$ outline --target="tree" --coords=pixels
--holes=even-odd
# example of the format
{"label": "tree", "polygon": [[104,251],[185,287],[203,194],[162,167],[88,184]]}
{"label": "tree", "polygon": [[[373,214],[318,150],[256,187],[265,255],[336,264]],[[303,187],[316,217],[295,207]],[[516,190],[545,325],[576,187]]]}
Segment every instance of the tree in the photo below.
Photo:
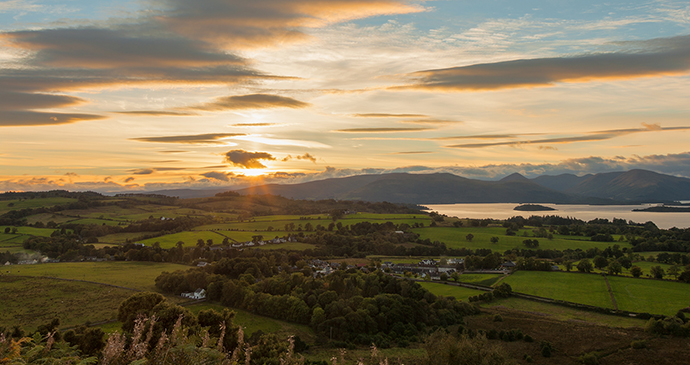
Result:
{"label": "tree", "polygon": [[458,272],[454,272],[451,274],[451,278],[456,282],[458,282],[460,278],[460,274],[456,273]]}
{"label": "tree", "polygon": [[440,280],[442,281],[446,281],[448,280],[448,276],[446,272],[440,274]]}
{"label": "tree", "polygon": [[629,270],[632,266],[632,262],[630,258],[625,256],[623,256],[619,258],[618,261],[626,270]]}
{"label": "tree", "polygon": [[499,238],[494,236],[495,237],[491,237],[490,242],[494,244],[496,244],[499,240]]}
{"label": "tree", "polygon": [[633,266],[630,268],[630,272],[633,277],[638,278],[643,274],[643,273],[642,269],[638,266]]}
{"label": "tree", "polygon": [[600,256],[596,256],[593,260],[593,263],[595,267],[601,270],[601,269],[605,268],[608,264],[608,260],[604,257],[599,255]]}
{"label": "tree", "polygon": [[197,247],[203,248],[205,245],[205,243],[203,239],[198,239],[197,242]]}
{"label": "tree", "polygon": [[657,279],[662,279],[665,274],[664,270],[660,267],[662,266],[655,266],[650,269],[650,273],[652,276],[653,277]]}
{"label": "tree", "polygon": [[118,309],[118,314],[117,319],[123,323],[122,326],[123,330],[130,332],[134,327],[134,322],[138,315],[141,314],[148,316],[153,308],[165,300],[164,296],[158,293],[148,292],[142,292],[132,295],[121,303]]}
{"label": "tree", "polygon": [[593,266],[591,262],[587,259],[583,259],[578,263],[577,267],[578,271],[583,272],[589,273],[593,270]]}
{"label": "tree", "polygon": [[677,281],[679,274],[680,276],[680,271],[677,265],[673,265],[668,269],[667,274],[673,276]]}
{"label": "tree", "polygon": [[566,268],[567,271],[570,272],[573,266],[573,262],[571,261],[565,261],[564,264]]}
{"label": "tree", "polygon": [[10,227],[6,227],[4,230],[5,235],[6,234],[9,234],[11,232],[11,228]]}
{"label": "tree", "polygon": [[471,242],[473,240],[474,236],[474,235],[470,233],[465,236],[467,237],[465,237],[468,242]]}
{"label": "tree", "polygon": [[617,275],[621,273],[622,271],[622,265],[617,261],[612,261],[608,266],[608,274],[613,275]]}

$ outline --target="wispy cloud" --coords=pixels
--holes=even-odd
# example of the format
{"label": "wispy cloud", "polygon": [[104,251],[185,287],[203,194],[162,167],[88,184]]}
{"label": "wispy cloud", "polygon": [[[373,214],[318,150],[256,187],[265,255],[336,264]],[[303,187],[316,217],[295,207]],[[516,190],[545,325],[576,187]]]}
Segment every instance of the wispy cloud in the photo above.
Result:
{"label": "wispy cloud", "polygon": [[198,115],[198,113],[190,112],[166,111],[144,110],[136,110],[134,111],[118,111],[113,113],[126,115],[147,116],[189,116]]}
{"label": "wispy cloud", "polygon": [[296,109],[308,107],[310,104],[292,98],[275,95],[263,94],[252,94],[250,95],[243,95],[223,97],[217,99],[213,102],[187,107],[187,109],[209,111],[239,110],[254,109],[290,108]]}
{"label": "wispy cloud", "polygon": [[342,129],[336,130],[336,132],[349,133],[387,133],[408,132],[415,132],[422,131],[433,130],[433,128],[351,128],[349,129]]}
{"label": "wispy cloud", "polygon": [[422,71],[407,75],[415,81],[408,85],[392,87],[394,89],[449,91],[496,90],[498,89],[547,86],[562,82],[585,82],[601,80],[622,79],[683,74],[690,71],[690,36],[678,36],[628,44],[628,48],[635,47],[634,51],[624,51],[576,56],[526,59]]}
{"label": "wispy cloud", "polygon": [[421,114],[402,113],[398,114],[392,113],[358,113],[353,115],[354,117],[369,118],[422,118],[427,117],[427,115]]}
{"label": "wispy cloud", "polygon": [[316,163],[317,159],[312,155],[308,153],[303,154],[305,155],[298,155],[293,157],[292,155],[288,155],[280,161],[286,162],[289,161],[293,159],[300,160],[307,160]]}
{"label": "wispy cloud", "polygon": [[131,140],[144,142],[167,143],[190,144],[225,144],[224,139],[240,136],[246,136],[246,134],[238,133],[214,133],[210,134],[188,135],[169,136],[153,137],[146,137],[132,138]]}

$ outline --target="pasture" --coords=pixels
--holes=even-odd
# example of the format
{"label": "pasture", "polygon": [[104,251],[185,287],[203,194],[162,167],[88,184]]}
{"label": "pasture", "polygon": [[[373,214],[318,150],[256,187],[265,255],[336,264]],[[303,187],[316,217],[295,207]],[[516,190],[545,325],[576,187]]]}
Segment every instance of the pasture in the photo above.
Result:
{"label": "pasture", "polygon": [[518,271],[505,278],[502,282],[510,285],[515,293],[516,292],[548,298],[567,301],[601,307],[613,309],[613,303],[611,299],[604,279],[602,275],[556,272],[522,271]]}
{"label": "pasture", "polygon": [[[497,252],[504,252],[516,248],[520,249],[526,248],[522,241],[529,239],[534,239],[532,229],[523,229],[518,232],[516,236],[506,236],[506,228],[500,227],[427,227],[413,229],[412,231],[419,234],[421,239],[444,242],[448,248],[460,249],[461,248],[474,249],[490,249]],[[569,249],[578,249],[586,250],[590,248],[598,247],[602,250],[614,244],[618,244],[622,247],[629,247],[629,244],[625,242],[597,242],[585,240],[581,237],[571,239],[555,238],[551,240],[544,238],[536,238],[539,242],[539,249],[546,249],[562,250]],[[493,237],[498,237],[498,242],[492,244],[490,240]],[[475,237],[469,242],[466,238],[469,233]]]}
{"label": "pasture", "polygon": [[146,291],[158,291],[155,287],[155,279],[162,271],[188,270],[190,266],[168,263],[137,262],[121,261],[111,261],[107,262],[79,262],[26,265],[15,265],[3,270],[10,270],[10,276],[35,276],[82,280],[119,286]]}
{"label": "pasture", "polygon": [[476,290],[454,285],[446,284],[435,282],[418,282],[422,287],[428,290],[433,294],[438,296],[451,297],[467,302],[469,301],[469,297],[483,294],[486,291]]}
{"label": "pasture", "polygon": [[[487,286],[491,286],[497,282],[502,278],[507,276],[501,274],[461,274],[459,277],[459,282],[470,284],[475,284]],[[451,280],[449,277],[449,281]]]}
{"label": "pasture", "polygon": [[619,309],[637,312],[643,312],[655,314],[674,315],[681,309],[690,306],[690,286],[686,283],[647,279],[637,279],[611,276],[607,276],[617,302]]}
{"label": "pasture", "polygon": [[2,294],[0,298],[0,323],[6,327],[21,325],[25,330],[32,331],[39,325],[48,323],[55,318],[61,319],[61,328],[83,324],[88,321],[93,322],[108,320],[116,317],[119,303],[134,293],[133,291],[89,283],[67,281],[54,279],[1,275],[0,280],[2,287]]}
{"label": "pasture", "polygon": [[482,307],[489,308],[507,308],[518,312],[522,312],[532,314],[537,314],[544,317],[556,319],[562,321],[585,322],[589,324],[595,324],[613,327],[621,327],[625,328],[632,327],[644,327],[646,320],[619,316],[615,316],[552,304],[532,301],[515,297],[499,299],[490,302],[482,304]]}
{"label": "pasture", "polygon": [[[235,316],[233,322],[237,325],[242,326],[245,335],[245,339],[252,334],[260,330],[265,333],[275,333],[280,336],[286,338],[291,335],[298,335],[303,341],[314,342],[314,332],[309,326],[296,324],[254,314],[245,310],[233,308],[227,308],[235,312]],[[187,306],[194,314],[198,314],[202,310],[213,309],[221,313],[226,307],[218,304],[210,303],[204,303]]]}
{"label": "pasture", "polygon": [[3,214],[9,211],[14,210],[19,210],[28,208],[51,207],[57,205],[72,203],[78,201],[72,198],[54,197],[50,198],[45,198],[5,200],[0,200],[0,214]]}

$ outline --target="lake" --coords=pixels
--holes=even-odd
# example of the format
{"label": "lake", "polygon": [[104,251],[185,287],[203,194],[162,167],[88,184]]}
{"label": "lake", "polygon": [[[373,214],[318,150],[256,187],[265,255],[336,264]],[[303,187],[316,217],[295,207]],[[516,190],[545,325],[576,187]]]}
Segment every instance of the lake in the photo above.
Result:
{"label": "lake", "polygon": [[610,220],[617,218],[638,223],[644,223],[650,221],[654,222],[659,228],[666,229],[674,227],[683,228],[690,227],[690,212],[675,213],[661,212],[633,212],[632,209],[642,209],[658,204],[628,205],[573,205],[551,204],[539,204],[556,209],[555,211],[518,211],[512,210],[519,204],[511,203],[486,203],[484,204],[422,204],[431,210],[450,216],[456,216],[460,218],[470,218],[481,219],[486,218],[505,219],[515,216],[522,216],[526,218],[532,215],[542,216],[547,215],[555,215],[575,218],[587,221],[597,218],[606,218]]}

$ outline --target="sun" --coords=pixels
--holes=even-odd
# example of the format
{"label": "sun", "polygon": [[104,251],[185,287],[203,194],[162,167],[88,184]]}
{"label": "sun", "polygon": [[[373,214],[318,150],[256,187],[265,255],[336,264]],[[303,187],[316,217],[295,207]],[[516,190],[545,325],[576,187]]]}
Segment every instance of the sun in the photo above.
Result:
{"label": "sun", "polygon": [[266,175],[269,172],[265,169],[248,169],[242,172],[246,176],[254,177]]}

